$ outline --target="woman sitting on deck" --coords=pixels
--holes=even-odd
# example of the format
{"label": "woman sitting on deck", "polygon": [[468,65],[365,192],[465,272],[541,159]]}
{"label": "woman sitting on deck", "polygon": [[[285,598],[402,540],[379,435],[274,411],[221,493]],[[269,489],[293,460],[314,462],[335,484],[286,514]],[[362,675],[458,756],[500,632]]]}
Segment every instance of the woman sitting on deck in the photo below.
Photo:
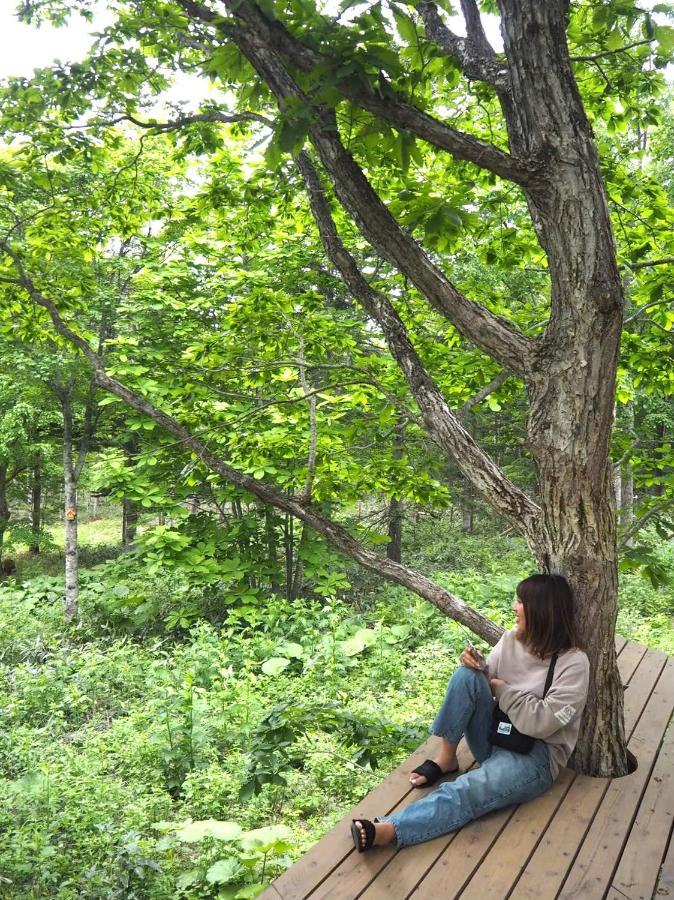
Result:
{"label": "woman sitting on deck", "polygon": [[[518,584],[513,609],[517,619],[515,628],[502,636],[484,663],[469,649],[464,650],[431,731],[442,740],[434,761],[429,759],[413,771],[409,781],[417,788],[432,785],[443,777],[458,772],[456,747],[463,735],[478,765],[397,813],[370,820],[354,820],[350,829],[358,852],[393,843],[399,848],[427,841],[454,830],[491,811],[532,800],[549,788],[571,755],[576,743],[588,691],[589,663],[586,654],[577,648],[573,597],[567,581],[560,575],[533,575]],[[531,750],[521,746],[519,752],[505,748],[511,740],[530,737]],[[500,710],[500,726],[494,715],[494,696]]]}

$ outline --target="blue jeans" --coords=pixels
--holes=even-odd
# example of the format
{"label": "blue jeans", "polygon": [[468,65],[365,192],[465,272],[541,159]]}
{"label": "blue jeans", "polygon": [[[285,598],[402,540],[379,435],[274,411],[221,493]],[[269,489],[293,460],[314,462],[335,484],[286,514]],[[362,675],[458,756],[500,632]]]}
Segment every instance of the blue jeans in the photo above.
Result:
{"label": "blue jeans", "polygon": [[530,754],[519,754],[492,746],[488,739],[492,717],[493,701],[490,686],[482,673],[467,667],[459,667],[451,678],[445,698],[431,729],[432,733],[456,743],[464,736],[473,755],[480,764],[450,782],[443,783],[433,792],[397,813],[377,819],[394,824],[397,848],[424,842],[454,830],[491,811],[532,800],[547,790],[552,783],[547,745],[541,740],[537,740]]}

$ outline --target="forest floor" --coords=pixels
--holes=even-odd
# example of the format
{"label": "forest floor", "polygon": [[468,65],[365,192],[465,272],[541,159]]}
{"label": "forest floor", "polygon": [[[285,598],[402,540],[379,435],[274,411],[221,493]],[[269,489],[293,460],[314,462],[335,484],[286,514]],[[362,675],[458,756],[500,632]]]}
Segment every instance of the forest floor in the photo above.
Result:
{"label": "forest floor", "polygon": [[[0,584],[0,834],[0,897],[57,899],[205,897],[250,898],[320,837],[422,740],[464,645],[466,634],[422,599],[350,571],[351,588],[336,597],[288,601],[270,595],[263,604],[224,603],[216,588],[195,588],[185,571],[149,571],[138,558],[120,555],[118,518],[83,526],[80,616],[70,625],[63,620],[61,554],[17,555],[17,578]],[[466,537],[431,524],[413,534],[407,560],[509,628],[514,586],[533,566],[519,539],[486,533]],[[621,574],[619,632],[627,637],[674,654],[672,587],[665,582],[655,586],[639,571]],[[674,572],[674,546],[655,542],[652,549],[663,573]]]}

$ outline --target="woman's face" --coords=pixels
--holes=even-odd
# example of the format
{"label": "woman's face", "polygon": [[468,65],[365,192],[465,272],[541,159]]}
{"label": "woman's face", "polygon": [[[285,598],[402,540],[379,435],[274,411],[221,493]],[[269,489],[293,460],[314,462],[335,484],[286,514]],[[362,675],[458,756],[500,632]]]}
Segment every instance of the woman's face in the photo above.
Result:
{"label": "woman's face", "polygon": [[523,637],[526,631],[526,623],[524,607],[517,595],[512,605],[512,609],[516,616],[516,633],[519,638]]}

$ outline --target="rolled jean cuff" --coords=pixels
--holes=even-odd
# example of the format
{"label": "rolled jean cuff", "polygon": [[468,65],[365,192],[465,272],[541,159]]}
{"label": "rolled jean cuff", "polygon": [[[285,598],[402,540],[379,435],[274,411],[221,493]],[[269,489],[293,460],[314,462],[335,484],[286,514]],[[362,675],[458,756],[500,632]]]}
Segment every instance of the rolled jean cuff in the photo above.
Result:
{"label": "rolled jean cuff", "polygon": [[463,736],[463,732],[460,731],[456,732],[443,732],[437,729],[431,728],[430,730],[430,734],[437,737],[444,739],[452,743],[458,744]]}

